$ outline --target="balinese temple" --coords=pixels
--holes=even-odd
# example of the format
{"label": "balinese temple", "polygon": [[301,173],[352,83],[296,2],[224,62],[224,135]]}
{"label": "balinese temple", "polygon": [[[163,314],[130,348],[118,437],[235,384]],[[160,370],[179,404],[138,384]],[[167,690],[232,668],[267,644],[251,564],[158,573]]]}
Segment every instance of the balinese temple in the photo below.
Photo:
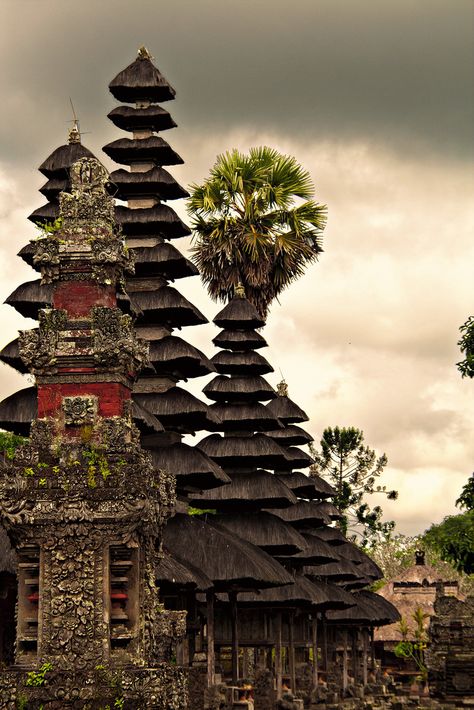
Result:
{"label": "balinese temple", "polygon": [[[132,388],[138,372],[148,361],[148,344],[136,337],[130,317],[122,311],[116,295],[131,264],[129,254],[116,227],[113,201],[106,192],[107,172],[95,158],[83,157],[69,166],[69,190],[59,196],[60,229],[38,241],[32,258],[41,264],[41,277],[51,286],[51,306],[39,310],[39,328],[19,333],[18,356],[37,383],[37,413],[32,417],[29,442],[18,447],[12,459],[5,460],[0,472],[0,517],[17,557],[17,593],[14,665],[0,669],[0,696],[3,708],[29,707],[50,710],[78,707],[146,707],[164,710],[187,707],[185,672],[171,663],[170,648],[186,627],[183,613],[164,611],[155,586],[156,551],[160,544],[163,526],[175,503],[175,481],[172,475],[156,468],[141,446],[139,432],[133,422]],[[162,425],[149,414],[148,421],[159,432]]]}

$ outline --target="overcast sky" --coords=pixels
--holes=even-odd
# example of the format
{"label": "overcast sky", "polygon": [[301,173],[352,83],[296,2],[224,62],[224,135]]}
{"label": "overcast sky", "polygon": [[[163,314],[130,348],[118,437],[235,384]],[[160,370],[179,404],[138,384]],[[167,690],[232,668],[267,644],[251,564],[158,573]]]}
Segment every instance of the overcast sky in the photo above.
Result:
{"label": "overcast sky", "polygon": [[[65,138],[71,117],[69,95],[80,118],[84,142],[110,169],[114,167],[101,151],[102,145],[122,135],[105,116],[117,103],[106,89],[109,81],[135,57],[138,46],[145,44],[155,57],[155,62],[177,91],[177,100],[165,105],[180,126],[164,135],[186,164],[170,170],[183,185],[203,179],[220,151],[266,144],[295,156],[313,176],[319,200],[329,205],[322,259],[273,306],[265,333],[271,349],[266,354],[278,372],[269,378],[275,385],[281,369],[290,386],[290,394],[311,416],[308,428],[318,440],[325,426],[355,426],[363,429],[367,443],[390,459],[383,481],[401,492],[397,502],[383,504],[387,516],[396,519],[399,531],[415,534],[455,510],[454,502],[474,465],[474,383],[462,379],[456,371],[458,327],[474,311],[473,174],[473,4],[471,0],[250,0],[134,0],[1,0],[0,218],[1,226],[0,294],[3,301],[20,282],[35,276],[14,254],[36,233],[26,216],[45,201],[36,189],[45,181],[36,168]],[[205,295],[198,278],[180,281],[177,287],[211,319],[218,309]],[[4,345],[15,336],[17,329],[32,326],[5,305],[0,308]],[[184,329],[184,336],[212,355],[214,326]],[[5,396],[28,383],[6,366],[0,367],[0,391]]]}

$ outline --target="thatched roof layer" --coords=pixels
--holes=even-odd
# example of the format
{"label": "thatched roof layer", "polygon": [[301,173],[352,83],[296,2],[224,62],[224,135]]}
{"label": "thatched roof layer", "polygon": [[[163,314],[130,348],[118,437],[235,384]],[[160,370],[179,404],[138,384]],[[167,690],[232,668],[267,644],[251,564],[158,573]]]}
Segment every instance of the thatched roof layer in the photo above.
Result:
{"label": "thatched roof layer", "polygon": [[134,247],[132,251],[135,259],[135,274],[137,277],[146,276],[163,275],[167,279],[181,278],[200,274],[192,262],[187,259],[171,244],[167,243],[163,243],[152,247]]}
{"label": "thatched roof layer", "polygon": [[306,413],[292,401],[289,397],[280,395],[267,405],[267,406],[273,415],[286,424],[297,423],[308,421],[308,417]]}
{"label": "thatched roof layer", "polygon": [[242,329],[248,330],[262,327],[266,323],[259,315],[254,306],[245,298],[237,296],[230,300],[228,304],[217,314],[213,321],[219,328]]}
{"label": "thatched roof layer", "polygon": [[188,196],[188,192],[178,184],[176,180],[167,171],[160,167],[156,166],[149,170],[144,172],[132,172],[127,170],[121,169],[112,172],[109,177],[110,183],[118,189],[117,197],[121,199],[127,199],[133,197],[156,197],[164,200],[177,199]]}
{"label": "thatched roof layer", "polygon": [[55,202],[48,202],[43,205],[32,212],[27,218],[35,224],[40,225],[54,221],[59,215],[59,204]]}
{"label": "thatched roof layer", "polygon": [[298,497],[312,500],[322,498],[321,494],[317,491],[311,478],[303,473],[298,471],[295,471],[291,473],[277,473],[283,481]]}
{"label": "thatched roof layer", "polygon": [[150,231],[155,232],[167,239],[173,239],[190,235],[191,231],[179,218],[171,208],[164,204],[160,204],[153,207],[132,209],[121,205],[115,206],[115,217],[117,222],[121,227],[124,234],[128,236],[141,235],[148,235]]}
{"label": "thatched roof layer", "polygon": [[312,581],[301,575],[297,575],[291,585],[263,591],[259,593],[246,593],[240,594],[238,599],[239,603],[245,606],[254,606],[285,607],[289,608],[304,605],[315,607],[321,611],[337,608],[347,608],[354,604],[350,595],[338,589],[333,585]]}
{"label": "thatched roof layer", "polygon": [[285,459],[285,453],[277,444],[263,434],[255,434],[249,437],[223,437],[217,434],[213,434],[200,441],[198,447],[225,468],[256,466],[268,468],[273,468],[276,464]]}
{"label": "thatched roof layer", "polygon": [[253,351],[235,352],[225,350],[217,353],[212,357],[212,361],[217,371],[222,374],[231,375],[263,375],[274,371],[272,367],[265,358],[258,353]]}
{"label": "thatched roof layer", "polygon": [[215,416],[208,412],[207,406],[193,395],[180,387],[173,387],[165,392],[161,393],[133,394],[134,400],[154,414],[165,427],[185,433],[203,429],[211,430],[219,426],[219,422]]}
{"label": "thatched roof layer", "polygon": [[130,138],[121,138],[111,142],[103,147],[103,151],[112,159],[118,163],[130,165],[136,162],[154,162],[158,165],[174,165],[183,164],[183,160],[169,145],[166,141],[158,136],[153,135],[147,138],[136,139]]}
{"label": "thatched roof layer", "polygon": [[400,620],[400,615],[395,607],[378,595],[368,591],[361,591],[352,595],[356,605],[348,610],[342,611],[330,611],[327,615],[327,621],[335,623],[352,623],[356,624],[365,623],[372,626],[384,625],[389,623],[393,623]]}
{"label": "thatched roof layer", "polygon": [[254,331],[247,331],[224,329],[213,338],[212,342],[218,347],[231,350],[241,351],[256,350],[267,346],[265,339],[258,333]]}
{"label": "thatched roof layer", "polygon": [[177,125],[168,111],[157,105],[151,105],[145,108],[138,108],[130,106],[119,106],[110,111],[107,116],[118,128],[128,131],[136,131],[142,129],[149,129],[157,132],[173,128]]}
{"label": "thatched roof layer", "polygon": [[311,479],[313,483],[321,498],[333,497],[336,493],[336,489],[332,486],[324,479],[317,474],[311,473]]}
{"label": "thatched roof layer", "polygon": [[[285,451],[287,459],[287,463],[283,466],[281,468],[285,470],[300,468],[306,468],[312,465],[314,461],[310,455],[296,447],[285,447]],[[278,444],[283,445],[283,442],[274,439]],[[276,466],[276,470],[280,469]]]}
{"label": "thatched roof layer", "polygon": [[231,483],[215,491],[203,493],[192,497],[192,505],[203,508],[215,508],[220,511],[231,511],[258,510],[264,507],[270,508],[274,507],[281,508],[292,505],[296,502],[296,497],[284,483],[277,477],[265,470],[258,470],[250,472],[231,473]]}
{"label": "thatched roof layer", "polygon": [[303,568],[303,573],[311,577],[322,578],[326,578],[332,581],[339,580],[343,581],[356,580],[362,576],[359,572],[356,566],[347,560],[340,560],[338,561],[325,563],[314,565],[305,565]]}
{"label": "thatched roof layer", "polygon": [[238,589],[258,589],[292,583],[292,577],[268,554],[211,521],[212,516],[208,516],[207,521],[193,516],[178,514],[169,520],[164,529],[163,544],[170,553],[177,555],[186,562],[190,562],[201,570],[212,580],[217,591],[227,591],[231,588]]}
{"label": "thatched roof layer", "polygon": [[274,427],[279,421],[272,418],[267,409],[264,405],[258,402],[250,403],[217,403],[210,405],[209,410],[216,414],[222,422],[221,431],[238,431],[261,432],[266,431],[269,426]]}
{"label": "thatched roof layer", "polygon": [[283,428],[271,431],[266,431],[266,435],[277,441],[280,445],[293,446],[303,445],[311,442],[314,440],[312,436],[301,428],[295,425],[288,425]]}
{"label": "thatched roof layer", "polygon": [[[151,291],[137,291],[129,295],[133,307],[142,312],[138,319],[136,324],[157,325],[163,325],[170,324],[175,327],[196,325],[208,322],[204,315],[188,300],[172,287],[167,286]],[[130,286],[134,285],[131,281]]]}
{"label": "thatched roof layer", "polygon": [[184,487],[202,490],[212,489],[230,483],[230,479],[220,466],[196,448],[182,443],[178,443],[170,446],[156,447],[151,451],[152,460],[156,468],[164,469],[176,476],[178,490]]}
{"label": "thatched roof layer", "polygon": [[338,556],[334,548],[315,537],[301,532],[302,536],[305,542],[305,548],[301,551],[287,559],[292,566],[300,566],[304,564],[325,563],[338,561]]}
{"label": "thatched roof layer", "polygon": [[63,177],[69,176],[67,172],[73,163],[84,157],[89,157],[94,158],[93,153],[80,143],[70,143],[59,147],[52,152],[49,156],[39,167],[39,171],[48,178]]}
{"label": "thatched roof layer", "polygon": [[315,535],[324,541],[330,544],[335,546],[344,545],[348,542],[347,539],[339,529],[340,528],[332,527],[325,526],[312,529],[311,534]]}
{"label": "thatched roof layer", "polygon": [[69,192],[71,184],[69,177],[55,177],[49,179],[38,191],[45,196],[48,201],[53,201],[57,202],[60,191],[64,191]]}
{"label": "thatched roof layer", "polygon": [[132,416],[136,425],[142,434],[152,434],[165,431],[163,427],[156,417],[135,401],[132,401]]}
{"label": "thatched roof layer", "polygon": [[268,512],[260,511],[257,516],[254,512],[228,512],[216,517],[217,522],[234,534],[242,537],[251,543],[263,549],[270,554],[292,555],[303,550],[306,544],[304,538],[295,528]]}
{"label": "thatched roof layer", "polygon": [[327,524],[330,520],[326,512],[321,507],[320,503],[299,500],[295,505],[285,509],[277,510],[271,512],[284,520],[294,525],[299,528],[306,528],[309,526],[313,526]]}
{"label": "thatched roof layer", "polygon": [[149,343],[149,358],[155,369],[157,375],[164,375],[168,374],[179,375],[179,379],[202,376],[215,371],[213,364],[202,352],[179,337],[171,335]]}
{"label": "thatched roof layer", "polygon": [[130,103],[142,100],[148,100],[154,102],[160,102],[171,100],[175,97],[175,91],[165,78],[153,64],[151,59],[139,57],[115,76],[109,84],[109,89],[114,97],[118,100]]}
{"label": "thatched roof layer", "polygon": [[203,391],[209,399],[220,402],[266,401],[276,396],[275,391],[265,379],[259,375],[238,377],[240,376],[227,377],[223,375],[218,375],[203,388]]}
{"label": "thatched roof layer", "polygon": [[37,319],[39,309],[50,306],[52,298],[52,284],[42,285],[40,279],[29,281],[22,284],[15,289],[6,300],[5,303],[12,306],[23,316]]}
{"label": "thatched roof layer", "polygon": [[5,346],[0,352],[0,360],[22,374],[27,374],[29,371],[19,356],[19,339],[16,338]]}

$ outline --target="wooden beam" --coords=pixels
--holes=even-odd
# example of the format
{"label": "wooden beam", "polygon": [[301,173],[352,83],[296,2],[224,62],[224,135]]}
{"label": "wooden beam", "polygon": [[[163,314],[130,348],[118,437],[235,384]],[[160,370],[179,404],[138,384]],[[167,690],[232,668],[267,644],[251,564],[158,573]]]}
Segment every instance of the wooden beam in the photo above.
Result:
{"label": "wooden beam", "polygon": [[290,683],[292,692],[295,696],[296,692],[296,679],[295,656],[294,629],[294,612],[295,611],[291,610],[288,615],[289,627],[289,644],[288,648],[289,652],[289,663]]}
{"label": "wooden beam", "polygon": [[207,679],[208,687],[215,685],[215,658],[214,635],[214,593],[211,589],[206,592],[207,610]]}
{"label": "wooden beam", "polygon": [[342,631],[343,654],[342,677],[342,686],[343,694],[346,695],[348,686],[348,649],[347,628],[344,627]]}
{"label": "wooden beam", "polygon": [[313,690],[317,690],[318,686],[318,638],[317,617],[315,614],[311,621],[312,643],[313,662],[312,671],[312,686]]}
{"label": "wooden beam", "polygon": [[362,628],[362,661],[363,683],[364,687],[367,686],[368,680],[368,635],[369,633],[367,628]]}
{"label": "wooden beam", "polygon": [[281,611],[278,611],[276,618],[276,633],[275,656],[275,670],[277,690],[277,700],[281,699],[282,695],[282,616]]}
{"label": "wooden beam", "polygon": [[237,600],[237,596],[236,592],[229,592],[228,594],[230,605],[232,633],[232,681],[235,685],[239,678],[239,654],[238,631],[238,621]]}

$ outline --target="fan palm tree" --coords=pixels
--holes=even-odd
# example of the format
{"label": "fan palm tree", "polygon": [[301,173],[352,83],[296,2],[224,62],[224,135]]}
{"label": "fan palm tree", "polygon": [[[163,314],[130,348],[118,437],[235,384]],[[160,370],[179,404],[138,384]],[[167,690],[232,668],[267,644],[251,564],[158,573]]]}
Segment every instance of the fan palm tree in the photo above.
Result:
{"label": "fan palm tree", "polygon": [[326,206],[313,201],[314,188],[310,176],[293,157],[283,155],[268,147],[252,148],[247,156],[235,150],[219,155],[207,180],[201,186],[193,183],[187,209],[193,221],[194,236],[193,257],[211,297],[225,301],[233,295],[235,288],[240,282],[245,289],[246,295],[264,318],[267,314],[269,305],[291,282],[303,274],[306,266],[317,259],[322,250],[320,237],[326,222]]}

